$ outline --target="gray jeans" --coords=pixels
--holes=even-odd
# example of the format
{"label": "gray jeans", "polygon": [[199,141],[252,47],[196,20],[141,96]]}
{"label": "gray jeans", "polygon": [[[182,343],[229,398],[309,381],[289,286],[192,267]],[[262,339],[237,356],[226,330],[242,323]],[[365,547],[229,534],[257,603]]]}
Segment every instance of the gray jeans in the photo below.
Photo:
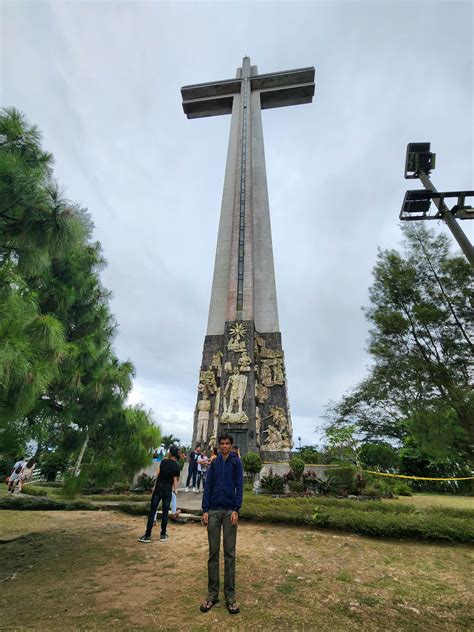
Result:
{"label": "gray jeans", "polygon": [[209,510],[208,531],[209,552],[208,567],[208,593],[209,597],[217,598],[219,594],[219,559],[221,527],[223,532],[224,564],[224,593],[226,601],[231,601],[235,600],[235,571],[236,549],[237,525],[232,525],[230,521],[232,510]]}

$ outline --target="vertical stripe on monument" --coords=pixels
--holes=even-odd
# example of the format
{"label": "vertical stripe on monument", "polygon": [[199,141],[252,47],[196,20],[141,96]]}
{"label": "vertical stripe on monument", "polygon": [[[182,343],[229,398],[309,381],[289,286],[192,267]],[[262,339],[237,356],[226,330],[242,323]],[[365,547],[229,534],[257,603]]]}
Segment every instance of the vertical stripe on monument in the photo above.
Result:
{"label": "vertical stripe on monument", "polygon": [[224,333],[228,298],[228,290],[231,261],[232,237],[232,228],[234,213],[235,192],[238,161],[239,132],[240,124],[240,95],[235,95],[233,101],[224,185],[218,234],[209,314],[207,331],[207,335],[218,335]]}
{"label": "vertical stripe on monument", "polygon": [[251,96],[252,129],[251,140],[252,164],[253,206],[254,277],[254,318],[256,330],[262,333],[271,333],[279,331],[279,326],[276,289],[272,242],[269,204],[267,184],[262,122],[261,115],[260,92],[254,91]]}

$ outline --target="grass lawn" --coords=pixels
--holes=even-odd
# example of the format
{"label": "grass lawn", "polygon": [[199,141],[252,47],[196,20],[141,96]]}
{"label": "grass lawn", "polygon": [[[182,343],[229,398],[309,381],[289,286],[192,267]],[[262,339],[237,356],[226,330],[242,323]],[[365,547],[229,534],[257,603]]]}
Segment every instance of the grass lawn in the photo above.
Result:
{"label": "grass lawn", "polygon": [[232,618],[222,605],[203,615],[198,607],[206,592],[207,534],[199,524],[169,525],[169,542],[162,544],[155,538],[150,545],[139,545],[137,538],[144,530],[144,518],[109,512],[54,512],[2,511],[0,515],[0,593],[1,629],[10,631],[119,630],[231,630],[380,631],[469,630],[473,624],[470,596],[473,549],[465,545],[398,542],[290,526],[242,523],[239,527],[237,571],[237,584],[242,613]]}

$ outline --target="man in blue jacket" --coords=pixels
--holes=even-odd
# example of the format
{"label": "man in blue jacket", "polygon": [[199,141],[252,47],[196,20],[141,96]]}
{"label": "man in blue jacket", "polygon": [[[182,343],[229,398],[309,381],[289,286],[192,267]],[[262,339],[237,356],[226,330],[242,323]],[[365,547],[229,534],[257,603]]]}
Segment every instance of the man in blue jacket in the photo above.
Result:
{"label": "man in blue jacket", "polygon": [[219,445],[220,453],[212,462],[208,469],[202,502],[203,518],[203,523],[207,525],[209,548],[208,571],[208,596],[206,600],[200,607],[202,612],[208,612],[219,600],[219,555],[221,528],[223,532],[224,564],[224,594],[228,612],[236,615],[240,610],[235,598],[235,571],[237,524],[242,501],[243,483],[243,474],[241,460],[235,453],[231,452],[233,439],[229,434],[224,434],[219,437]]}

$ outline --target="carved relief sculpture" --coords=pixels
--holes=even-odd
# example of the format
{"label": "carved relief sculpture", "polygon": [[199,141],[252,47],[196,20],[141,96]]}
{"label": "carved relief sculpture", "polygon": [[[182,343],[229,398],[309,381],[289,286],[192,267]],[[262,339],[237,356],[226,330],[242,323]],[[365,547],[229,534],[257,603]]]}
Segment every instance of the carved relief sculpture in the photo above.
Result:
{"label": "carved relief sculpture", "polygon": [[212,435],[215,439],[217,436],[219,417],[219,412],[221,393],[221,389],[220,386],[217,390],[214,404],[213,419],[213,431]]}
{"label": "carved relief sculpture", "polygon": [[[229,376],[224,392],[224,411],[221,417],[221,422],[232,423],[244,423],[248,421],[248,417],[243,410],[243,401],[245,396],[247,385],[247,376],[239,372],[239,368],[235,367],[233,370],[233,374]],[[229,392],[228,398],[226,397]]]}
{"label": "carved relief sculpture", "polygon": [[238,353],[242,352],[246,350],[245,341],[240,339],[246,335],[246,328],[244,324],[240,322],[236,322],[231,326],[229,331],[232,336],[228,343],[227,348],[229,351],[233,351]]}
{"label": "carved relief sculpture", "polygon": [[262,432],[268,433],[263,446],[265,450],[273,451],[290,450],[290,441],[288,435],[281,432],[271,424],[267,429]]}
{"label": "carved relief sculpture", "polygon": [[214,372],[210,366],[209,369],[200,371],[200,383],[198,388],[202,393],[206,392],[208,396],[216,393],[218,387],[216,381]]}
{"label": "carved relief sculpture", "polygon": [[260,372],[260,378],[261,382],[264,386],[269,387],[273,386],[272,373],[271,369],[270,368],[267,364],[262,364]]}
{"label": "carved relief sculpture", "polygon": [[281,359],[277,359],[274,366],[273,367],[273,381],[275,385],[283,385],[285,380],[284,376],[283,365],[283,360]]}
{"label": "carved relief sculpture", "polygon": [[266,358],[270,359],[277,358],[281,358],[283,354],[282,351],[278,351],[270,349],[266,347],[266,341],[262,337],[258,336],[256,338],[257,345],[259,350],[259,354],[261,358]]}
{"label": "carved relief sculpture", "polygon": [[256,443],[257,447],[260,447],[261,424],[262,422],[261,414],[258,405],[256,408]]}
{"label": "carved relief sculpture", "polygon": [[203,399],[199,400],[197,404],[198,415],[197,424],[197,429],[196,442],[201,442],[199,441],[205,442],[207,437],[209,417],[210,415],[211,403],[208,397],[206,390],[203,390]]}
{"label": "carved relief sculpture", "polygon": [[257,400],[260,404],[263,404],[267,400],[269,395],[267,387],[261,384],[256,382],[255,385],[255,396]]}
{"label": "carved relief sculpture", "polygon": [[211,368],[215,370],[217,374],[217,378],[222,376],[222,359],[223,355],[222,351],[218,351],[213,355],[211,364]]}
{"label": "carved relief sculpture", "polygon": [[250,368],[251,360],[246,351],[247,350],[244,350],[238,361],[238,364],[241,372],[246,372],[250,371]]}

